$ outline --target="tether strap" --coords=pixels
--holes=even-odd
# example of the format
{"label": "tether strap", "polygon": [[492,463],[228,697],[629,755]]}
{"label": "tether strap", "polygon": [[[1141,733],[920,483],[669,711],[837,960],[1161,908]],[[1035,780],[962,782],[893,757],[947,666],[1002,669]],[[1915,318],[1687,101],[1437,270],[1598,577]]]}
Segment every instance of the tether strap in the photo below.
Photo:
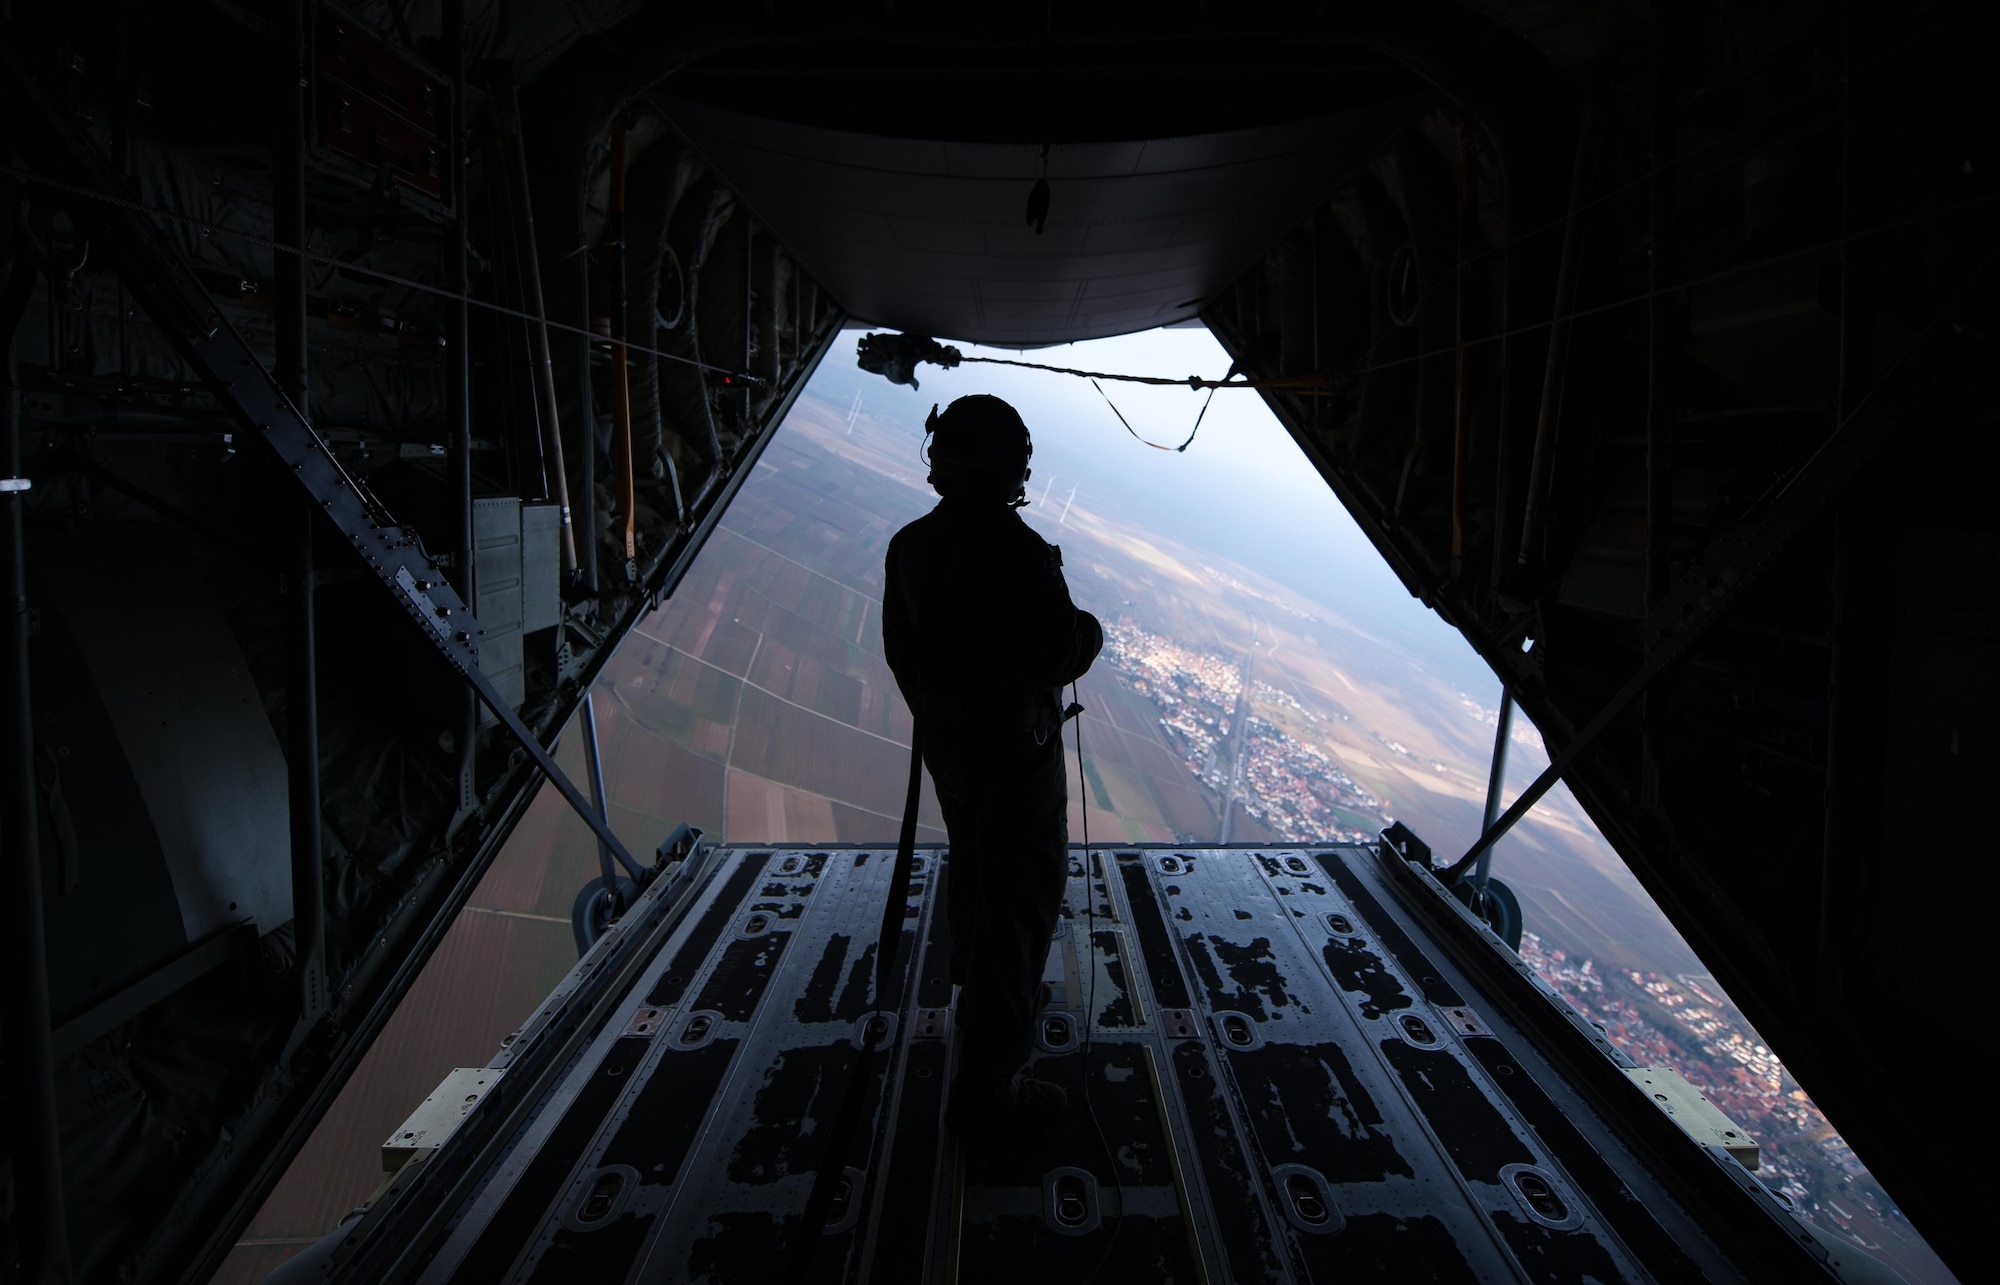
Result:
{"label": "tether strap", "polygon": [[[888,1022],[869,1022],[864,1029],[864,1045],[845,1090],[791,1248],[788,1279],[804,1280],[823,1233],[831,1204],[855,1138],[880,1036],[890,1028]],[[893,978],[907,904],[922,782],[921,720],[913,724],[908,788],[895,859],[878,935],[875,1003],[880,1006]],[[861,1192],[850,1193],[850,1200],[860,1200]]]}
{"label": "tether strap", "polygon": [[908,894],[918,818],[923,767],[921,753],[922,721],[913,720],[909,778],[894,868],[878,934],[876,1000],[878,1004],[887,992],[892,978]]}

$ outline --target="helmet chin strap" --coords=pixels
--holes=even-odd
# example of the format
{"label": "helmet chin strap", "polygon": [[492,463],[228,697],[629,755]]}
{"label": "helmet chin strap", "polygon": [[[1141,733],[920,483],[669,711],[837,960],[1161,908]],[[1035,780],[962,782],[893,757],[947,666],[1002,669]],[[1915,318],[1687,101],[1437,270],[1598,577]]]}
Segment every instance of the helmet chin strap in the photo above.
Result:
{"label": "helmet chin strap", "polygon": [[1010,508],[1017,509],[1027,506],[1029,502],[1026,496],[1025,486],[1032,474],[1032,468],[1024,468],[1019,486],[1014,495],[1007,503]]}
{"label": "helmet chin strap", "polygon": [[920,460],[928,466],[931,462],[930,457],[930,444],[937,429],[939,414],[938,404],[934,403],[925,421],[923,438],[920,444]]}

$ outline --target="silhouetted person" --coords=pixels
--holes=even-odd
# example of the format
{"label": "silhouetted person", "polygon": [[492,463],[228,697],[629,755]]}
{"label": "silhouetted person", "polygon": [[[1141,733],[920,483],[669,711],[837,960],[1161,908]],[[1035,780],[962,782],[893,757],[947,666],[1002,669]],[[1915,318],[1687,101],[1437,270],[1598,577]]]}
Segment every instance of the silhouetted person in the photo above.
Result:
{"label": "silhouetted person", "polygon": [[1041,999],[1041,980],[1067,878],[1067,801],[1060,687],[1083,674],[1103,646],[1102,630],[1095,617],[1074,607],[1062,574],[1060,554],[1019,518],[1033,444],[1015,408],[995,396],[962,397],[931,417],[930,482],[942,499],[932,512],[900,530],[889,545],[882,623],[886,657],[921,730],[922,752],[943,811],[950,848],[947,907],[952,939],[951,980],[961,987],[956,1020],[963,1039],[946,1120],[957,1132],[1050,1127],[1059,1120],[1067,1097],[1059,1086],[1024,1076]]}

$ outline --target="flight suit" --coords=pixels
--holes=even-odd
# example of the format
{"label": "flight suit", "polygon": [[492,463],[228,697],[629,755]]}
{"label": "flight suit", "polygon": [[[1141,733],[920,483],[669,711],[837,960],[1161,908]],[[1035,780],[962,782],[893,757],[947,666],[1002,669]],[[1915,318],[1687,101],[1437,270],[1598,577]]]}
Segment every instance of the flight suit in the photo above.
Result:
{"label": "flight suit", "polygon": [[952,937],[951,979],[962,987],[956,1019],[962,1035],[957,1092],[996,1090],[1026,1063],[1032,1051],[1042,972],[1062,901],[1068,859],[1067,802],[1060,688],[1084,673],[1103,646],[1097,618],[1074,607],[1061,571],[1060,551],[1034,533],[1011,506],[997,500],[951,496],[892,538],[887,559],[882,631],[887,660],[921,728],[922,751],[942,808],[950,847],[946,908]]}

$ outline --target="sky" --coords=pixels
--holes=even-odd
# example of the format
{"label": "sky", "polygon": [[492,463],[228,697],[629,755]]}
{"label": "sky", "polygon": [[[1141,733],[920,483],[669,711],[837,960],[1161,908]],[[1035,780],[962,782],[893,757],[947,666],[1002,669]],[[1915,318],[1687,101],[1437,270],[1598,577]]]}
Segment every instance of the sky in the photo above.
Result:
{"label": "sky", "polygon": [[[1119,413],[1146,439],[1172,447],[1186,439],[1207,394],[1184,388],[1102,382],[1099,389],[1073,376],[984,364],[918,368],[918,390],[855,369],[854,350],[860,331],[842,334],[815,381],[848,370],[866,409],[891,410],[904,422],[920,423],[929,408],[975,392],[999,395],[1020,410],[1035,443],[1030,499],[1059,507],[1075,487],[1074,502],[1140,525],[1168,526],[1188,544],[1215,550],[1317,601],[1352,608],[1447,672],[1469,692],[1498,696],[1498,682],[1461,637],[1407,591],[1258,395],[1248,390],[1217,391],[1194,440],[1184,452],[1150,449],[1119,422]],[[961,344],[964,355],[1011,359],[1119,373],[1222,378],[1230,359],[1207,329],[1191,326],[1020,352]]]}
{"label": "sky", "polygon": [[[919,470],[920,426],[930,408],[976,392],[998,395],[1019,409],[1035,443],[1027,516],[1073,504],[1144,530],[1160,530],[1185,547],[1211,551],[1366,626],[1411,665],[1493,710],[1501,701],[1501,683],[1461,634],[1409,593],[1259,395],[1251,390],[1218,390],[1186,451],[1152,449],[1133,435],[1172,447],[1186,440],[1207,395],[1185,388],[1085,380],[1072,375],[991,364],[920,365],[916,390],[857,368],[859,329],[843,332],[812,378],[815,392],[837,405],[859,396],[859,413],[909,426],[912,472]],[[1222,378],[1231,366],[1227,352],[1205,327],[1184,327],[1024,351],[959,344],[966,357],[993,357],[1122,374]],[[1560,783],[1516,831],[1525,834],[1559,810],[1598,854],[1593,863],[1663,927],[1664,918],[1564,785]],[[1508,760],[1503,805],[1529,784],[1548,761],[1544,753],[1518,745]],[[1674,948],[1659,961],[1672,972],[1698,965],[1694,955],[1670,928],[1661,937]],[[1423,835],[1439,851],[1465,848],[1477,838],[1477,812],[1464,832]],[[1496,849],[1496,871],[1505,867],[1511,838]],[[1530,720],[1516,711],[1517,742]]]}

